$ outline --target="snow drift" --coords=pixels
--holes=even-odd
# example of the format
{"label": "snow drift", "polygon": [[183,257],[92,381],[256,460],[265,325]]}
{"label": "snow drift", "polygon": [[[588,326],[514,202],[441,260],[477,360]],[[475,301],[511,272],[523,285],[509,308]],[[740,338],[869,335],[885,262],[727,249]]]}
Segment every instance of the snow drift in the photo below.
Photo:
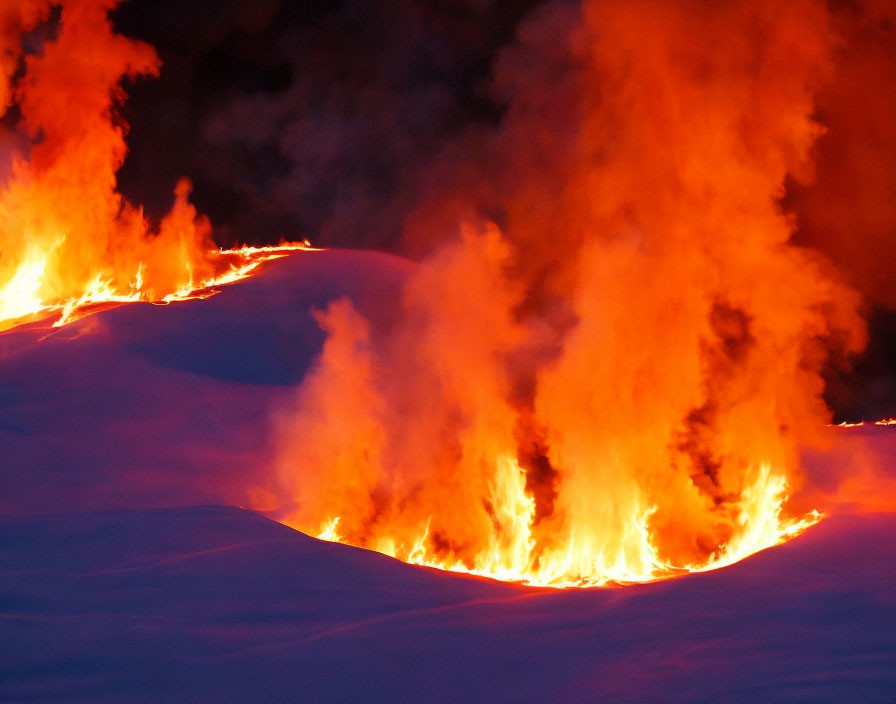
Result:
{"label": "snow drift", "polygon": [[623,589],[557,591],[504,584],[405,565],[384,556],[310,538],[249,511],[223,507],[169,508],[194,504],[226,504],[271,509],[261,488],[271,480],[271,421],[289,406],[324,338],[310,311],[346,295],[367,316],[388,325],[397,293],[414,265],[386,254],[335,252],[299,253],[207,300],[162,306],[131,304],[84,318],[59,331],[34,325],[0,335],[0,432],[4,461],[0,530],[0,699],[43,701],[127,700],[414,701],[743,701],[889,701],[896,686],[896,603],[891,586],[896,580],[896,520],[889,512],[896,440],[891,428],[831,429],[831,448],[803,458],[822,508],[838,513],[793,541],[716,572]]}

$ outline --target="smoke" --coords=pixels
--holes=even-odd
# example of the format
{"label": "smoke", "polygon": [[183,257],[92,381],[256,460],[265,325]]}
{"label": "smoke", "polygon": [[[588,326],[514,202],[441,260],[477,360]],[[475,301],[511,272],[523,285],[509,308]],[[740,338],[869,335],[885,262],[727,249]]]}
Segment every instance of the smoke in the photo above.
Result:
{"label": "smoke", "polygon": [[[271,0],[246,8],[243,3],[224,2],[211,14],[200,4],[131,0],[115,12],[116,22],[130,33],[144,35],[159,47],[167,67],[161,80],[134,86],[135,102],[127,117],[135,126],[133,154],[124,171],[125,188],[160,211],[170,194],[152,175],[189,173],[196,183],[196,196],[212,214],[220,238],[238,236],[260,241],[306,233],[323,245],[363,246],[438,245],[455,225],[460,203],[446,204],[445,192],[465,183],[464,208],[474,206],[501,224],[500,200],[491,191],[503,188],[505,174],[497,164],[495,128],[509,110],[521,110],[524,92],[531,109],[552,107],[531,87],[548,78],[555,92],[571,81],[575,68],[563,48],[565,27],[582,6],[577,2],[470,2],[423,6],[399,0],[381,5],[311,2],[298,7]],[[813,118],[823,128],[813,152],[813,168],[791,175],[782,194],[799,219],[798,242],[821,250],[852,277],[850,283],[885,303],[893,287],[886,284],[889,259],[868,252],[890,252],[892,222],[894,90],[893,19],[896,7],[892,0],[829,2],[830,57],[813,91]],[[501,64],[529,61],[525,72],[502,71]],[[422,210],[443,209],[424,218],[439,234],[423,233]],[[556,129],[542,136],[562,143],[565,137]]]}
{"label": "smoke", "polygon": [[[131,0],[116,11],[116,22],[130,33],[150,38],[167,64],[160,80],[139,83],[126,114],[133,126],[132,153],[122,171],[123,191],[159,216],[170,203],[169,185],[179,174],[189,174],[196,184],[194,199],[213,220],[217,242],[249,241],[259,243],[306,236],[322,246],[386,247],[419,258],[454,236],[461,220],[487,219],[519,236],[509,220],[534,222],[526,247],[539,247],[545,272],[555,268],[553,229],[564,230],[565,204],[528,190],[523,173],[542,168],[543,191],[565,190],[566,173],[548,173],[559,161],[543,153],[578,148],[563,111],[575,98],[554,96],[578,91],[579,62],[567,47],[583,6],[578,2],[468,2],[452,4],[320,2],[288,4],[270,0],[247,9],[244,3],[224,2],[212,13],[200,3]],[[828,2],[827,57],[813,80],[811,116],[818,127],[810,158],[788,175],[777,196],[797,219],[792,241],[818,252],[869,301],[891,306],[892,233],[895,216],[892,136],[896,68],[892,47],[893,1]],[[886,400],[882,397],[863,408],[860,387],[873,384],[888,370],[878,369],[871,380],[837,373],[832,383],[856,390],[848,397],[830,395],[840,413],[869,414]],[[541,114],[540,133],[529,132],[526,113]]]}
{"label": "smoke", "polygon": [[[613,0],[455,3],[450,9],[399,0],[384,6],[312,3],[300,8],[270,0],[245,11],[228,2],[215,22],[197,29],[171,75],[186,91],[201,87],[189,107],[174,100],[163,130],[179,130],[202,193],[218,192],[219,241],[313,233],[319,242],[401,247],[422,259],[405,290],[397,323],[384,327],[341,300],[317,315],[329,339],[296,399],[283,441],[278,488],[288,521],[407,558],[553,581],[643,578],[664,568],[722,561],[780,538],[783,494],[801,486],[800,455],[823,442],[825,371],[863,348],[866,333],[858,311],[869,303],[892,307],[894,97],[893,3],[868,0],[864,3]],[[178,182],[173,206],[157,227],[117,187],[126,152],[123,82],[158,75],[161,61],[150,45],[113,32],[114,0],[18,3],[0,10],[0,100],[5,110],[2,152],[9,157],[0,199],[0,320],[27,313],[46,301],[65,301],[95,287],[152,298],[191,284],[208,274],[211,225],[189,202],[190,183]],[[203,68],[224,46],[249,63],[216,74]],[[155,176],[153,151],[147,139],[131,174]]]}
{"label": "smoke", "polygon": [[[211,244],[209,225],[186,200],[191,186],[185,181],[177,185],[173,209],[153,233],[139,208],[120,196],[115,175],[125,159],[127,126],[116,111],[126,96],[120,82],[158,74],[159,59],[150,45],[115,34],[107,15],[118,3],[112,0],[67,0],[50,19],[50,3],[26,3],[4,11],[3,34],[2,96],[13,136],[9,141],[25,147],[11,155],[9,174],[0,192],[0,320],[30,313],[44,303],[76,298],[99,285],[123,294],[139,290],[147,297],[159,297],[200,279],[208,265],[203,259]],[[40,29],[44,36],[27,52],[22,32]]]}
{"label": "smoke", "polygon": [[40,0],[33,0],[12,4],[8,3],[0,8],[0,109],[6,110],[12,101],[12,92],[10,88],[10,81],[17,69],[20,50],[21,37],[24,32],[36,25],[49,14],[49,2],[44,2]]}
{"label": "smoke", "polygon": [[[500,272],[509,252],[496,229],[481,234],[468,230],[460,242],[447,245],[422,264],[405,288],[399,328],[372,345],[368,325],[346,300],[333,304],[318,317],[329,336],[318,364],[301,387],[297,414],[288,421],[294,431],[301,422],[311,441],[295,443],[284,460],[284,478],[293,494],[302,495],[301,520],[316,527],[335,514],[341,516],[340,528],[367,540],[388,538],[397,522],[411,530],[425,524],[429,511],[443,516],[435,529],[463,543],[489,532],[489,514],[479,502],[486,495],[490,462],[500,453],[514,453],[515,415],[509,401],[508,357],[523,340],[523,331],[511,314],[515,300]],[[385,535],[368,535],[371,524],[381,524]],[[310,491],[305,478],[318,488]],[[489,306],[482,303],[481,296],[489,297]]]}
{"label": "smoke", "polygon": [[[307,231],[323,242],[402,247],[422,260],[406,287],[398,322],[386,328],[340,301],[318,315],[329,341],[300,392],[288,426],[316,429],[299,442],[284,439],[279,489],[289,520],[307,530],[338,526],[342,538],[402,556],[511,574],[536,571],[546,579],[625,578],[653,573],[658,566],[704,564],[761,541],[749,525],[777,525],[785,482],[796,491],[801,481],[800,454],[822,442],[817,430],[831,418],[822,398],[826,365],[843,361],[863,346],[862,299],[892,306],[889,256],[893,223],[892,80],[892,4],[796,2],[633,1],[467,2],[448,9],[401,1],[380,8],[348,2],[295,9],[273,0],[244,13],[233,4],[195,37],[184,55],[209,56],[228,45],[255,68],[234,68],[237,89],[202,68],[172,75],[206,102],[182,131],[207,152],[188,160],[203,188],[235,204],[220,220],[219,239],[236,239],[254,227],[273,239]],[[157,227],[117,187],[126,153],[123,82],[159,74],[160,58],[149,45],[113,32],[114,0],[16,3],[0,12],[1,74],[8,170],[0,196],[0,317],[13,317],[37,301],[64,300],[100,284],[119,292],[157,296],[204,278],[212,227],[189,202],[190,184],[178,183],[173,207]],[[154,175],[145,145],[133,173]],[[265,50],[246,49],[261,35],[273,38]],[[169,129],[185,123],[176,103]]]}
{"label": "smoke", "polygon": [[[815,118],[815,95],[830,80],[836,61],[835,19],[820,2],[596,1],[545,4],[520,26],[514,43],[499,53],[493,87],[508,103],[499,128],[462,138],[483,147],[484,168],[451,168],[456,149],[443,150],[425,181],[427,195],[405,234],[434,247],[406,286],[400,325],[379,334],[343,301],[320,316],[331,336],[316,368],[301,388],[292,427],[322,430],[283,441],[281,477],[291,522],[306,531],[335,530],[342,539],[409,559],[552,580],[644,577],[661,565],[705,565],[741,542],[755,542],[752,524],[776,523],[784,481],[794,490],[801,483],[800,451],[823,443],[819,431],[829,419],[821,373],[830,354],[849,355],[865,343],[858,297],[823,254],[793,241],[796,220],[780,207],[788,179],[810,180],[812,148],[825,129]],[[437,219],[468,214],[461,236],[444,241]],[[469,215],[492,212],[498,225]]]}
{"label": "smoke", "polygon": [[835,18],[838,37],[834,58],[834,73],[817,95],[818,117],[827,130],[815,146],[815,158],[818,165],[810,182],[792,184],[791,202],[799,218],[798,239],[826,252],[849,277],[852,284],[864,293],[870,301],[896,309],[896,170],[896,58],[896,2],[874,0],[861,3],[835,3]]}
{"label": "smoke", "polygon": [[160,80],[136,86],[127,113],[133,129],[133,150],[121,176],[126,193],[157,208],[165,194],[152,182],[152,174],[189,173],[196,184],[195,201],[212,217],[218,241],[248,240],[261,243],[307,235],[323,246],[396,247],[404,218],[420,199],[421,183],[437,153],[462,137],[470,125],[491,124],[501,112],[488,95],[488,76],[494,48],[507,41],[520,17],[538,1],[425,3],[394,0],[386,3],[328,2],[281,3],[274,0],[248,5],[232,0],[218,4],[211,13],[208,4],[131,0],[116,12],[117,25],[157,45],[166,67]]}

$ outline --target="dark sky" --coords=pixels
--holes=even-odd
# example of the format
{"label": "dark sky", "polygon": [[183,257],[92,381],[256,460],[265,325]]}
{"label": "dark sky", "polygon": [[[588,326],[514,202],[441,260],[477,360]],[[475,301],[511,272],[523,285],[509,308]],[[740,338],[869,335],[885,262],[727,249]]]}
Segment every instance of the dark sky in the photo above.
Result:
{"label": "dark sky", "polygon": [[163,62],[161,77],[132,85],[124,116],[131,126],[130,155],[121,175],[122,190],[157,216],[169,208],[171,185],[182,174],[194,179],[194,202],[213,219],[219,241],[275,242],[282,238],[310,237],[316,244],[391,248],[399,238],[402,216],[414,206],[420,169],[449,141],[472,124],[493,124],[500,118],[500,107],[490,98],[489,77],[495,51],[510,39],[519,20],[537,1],[466,0],[422,3],[405,0],[380,2],[316,0],[292,3],[275,0],[210,2],[157,0],[131,0],[119,8],[114,17],[121,32],[153,43]]}
{"label": "dark sky", "polygon": [[[407,239],[407,219],[446,177],[455,191],[466,170],[475,171],[470,184],[484,181],[489,159],[478,151],[490,133],[499,130],[505,106],[493,85],[493,67],[503,48],[512,42],[522,20],[544,5],[576,7],[576,2],[527,0],[366,1],[362,0],[255,1],[129,0],[114,12],[117,29],[155,45],[164,65],[159,78],[131,84],[123,115],[131,127],[128,158],[119,176],[123,192],[156,219],[170,208],[172,187],[180,175],[193,179],[195,204],[211,218],[219,244],[264,243],[307,237],[321,246],[371,247],[419,254]],[[827,395],[839,419],[896,415],[896,314],[894,310],[896,235],[896,127],[896,48],[892,20],[896,12],[887,2],[829,2],[845,37],[832,87],[819,96],[818,118],[830,130],[816,148],[820,177],[812,187],[790,182],[783,201],[799,221],[798,240],[820,247],[867,295],[871,337],[868,349],[850,370],[831,369]],[[880,152],[881,158],[872,167],[850,155]],[[486,213],[500,222],[500,211]],[[857,233],[869,233],[865,245]]]}

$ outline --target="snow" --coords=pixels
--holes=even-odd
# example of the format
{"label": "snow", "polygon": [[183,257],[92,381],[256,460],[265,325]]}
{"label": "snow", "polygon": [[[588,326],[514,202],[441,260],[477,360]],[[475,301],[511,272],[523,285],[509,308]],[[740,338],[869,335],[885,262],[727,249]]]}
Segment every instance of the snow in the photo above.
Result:
{"label": "snow", "polygon": [[0,521],[0,593],[3,651],[0,699],[6,701],[153,700],[176,701],[727,701],[841,701],[892,702],[896,686],[895,516],[831,518],[798,540],[727,569],[649,585],[609,590],[535,590],[411,567],[381,555],[313,539],[250,512],[225,506],[5,518]]}
{"label": "snow", "polygon": [[208,503],[245,504],[247,477],[262,477],[270,466],[272,411],[292,395],[325,337],[310,314],[336,296],[349,295],[364,314],[385,318],[410,263],[391,255],[319,251],[272,262],[261,276],[229,287],[211,299],[161,306],[133,304],[102,312],[56,330],[40,324],[0,335],[0,445],[4,459],[0,482],[0,513],[28,513],[97,508],[135,508]]}
{"label": "snow", "polygon": [[[368,316],[387,319],[410,263],[384,254],[322,251],[271,263],[260,277],[229,287],[213,299],[168,306],[130,305],[108,310],[56,331],[39,324],[0,335],[0,701],[160,701],[457,702],[461,701],[612,702],[894,702],[896,691],[896,513],[835,515],[793,541],[723,570],[623,589],[581,590],[533,589],[405,565],[382,555],[316,540],[238,506],[246,502],[246,487],[270,472],[272,416],[302,378],[323,339],[309,311],[345,294]],[[863,429],[853,436],[864,457],[893,458],[896,429]],[[847,462],[857,446],[845,440],[808,460],[820,481],[835,485],[833,464]]]}

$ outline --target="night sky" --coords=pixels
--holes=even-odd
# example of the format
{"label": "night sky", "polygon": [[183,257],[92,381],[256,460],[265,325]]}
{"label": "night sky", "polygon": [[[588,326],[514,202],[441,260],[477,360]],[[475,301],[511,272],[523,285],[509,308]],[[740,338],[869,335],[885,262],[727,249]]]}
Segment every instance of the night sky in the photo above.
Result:
{"label": "night sky", "polygon": [[[549,37],[521,40],[518,33],[540,13],[546,28],[576,14],[577,2],[466,0],[455,2],[282,2],[129,0],[113,14],[119,32],[151,42],[164,62],[160,77],[130,84],[122,115],[130,126],[129,157],[119,175],[122,191],[156,220],[171,206],[171,187],[181,175],[192,179],[196,206],[211,219],[218,244],[265,243],[308,237],[318,246],[384,249],[418,257],[456,228],[456,207],[441,208],[446,194],[502,226],[502,202],[487,196],[508,171],[492,147],[500,141],[510,98],[495,78],[495,65],[514,60],[524,72],[554,71],[561,83],[567,66]],[[832,79],[818,94],[817,118],[828,130],[815,147],[816,179],[790,179],[781,202],[799,224],[794,240],[823,251],[865,295],[871,342],[849,370],[841,360],[830,365],[827,396],[838,420],[896,415],[896,320],[893,278],[896,172],[896,45],[887,3],[830,2],[844,39]]]}
{"label": "night sky", "polygon": [[131,126],[129,159],[121,173],[122,189],[158,216],[170,207],[171,184],[183,174],[194,180],[194,202],[213,220],[219,242],[269,242],[306,235],[319,245],[394,249],[400,242],[403,218],[420,199],[420,174],[444,147],[472,128],[494,128],[500,122],[503,105],[491,96],[490,75],[496,52],[511,39],[517,24],[537,2],[531,0],[508,2],[284,2],[277,0],[215,3],[136,0],[122,4],[114,15],[119,31],[154,44],[164,64],[160,78],[131,85],[123,116]]}
{"label": "night sky", "polygon": [[896,0],[8,0],[0,9],[0,153],[6,164],[0,200],[0,701],[840,701],[891,702],[896,686],[896,120]]}

